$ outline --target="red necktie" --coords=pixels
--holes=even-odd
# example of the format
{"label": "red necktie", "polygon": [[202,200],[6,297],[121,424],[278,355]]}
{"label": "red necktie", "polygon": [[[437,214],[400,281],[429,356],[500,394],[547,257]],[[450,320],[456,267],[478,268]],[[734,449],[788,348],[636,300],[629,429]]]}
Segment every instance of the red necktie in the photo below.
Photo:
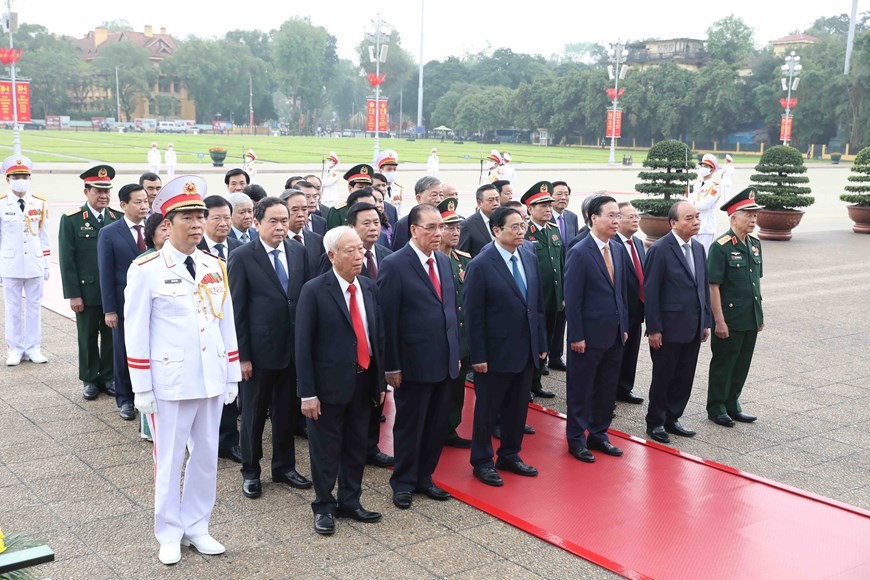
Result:
{"label": "red necktie", "polygon": [[366,267],[369,277],[373,280],[377,278],[378,269],[375,263],[372,251],[366,250],[365,254],[366,260]]}
{"label": "red necktie", "polygon": [[368,369],[370,362],[370,357],[364,324],[361,315],[356,299],[356,293],[357,289],[355,285],[350,285],[347,290],[350,294],[349,307],[351,321],[357,341],[357,364],[364,369]]}
{"label": "red necktie", "polygon": [[133,226],[136,230],[137,234],[137,248],[140,253],[146,252],[146,245],[144,241],[143,234],[142,229],[143,231],[143,225],[135,225]]}
{"label": "red necktie", "polygon": [[644,293],[644,276],[643,271],[635,245],[632,238],[628,238],[627,242],[630,246],[630,250],[634,267],[639,283],[639,298],[641,302],[645,302]]}
{"label": "red necktie", "polygon": [[293,236],[293,239],[299,243],[304,245],[304,243],[302,237],[298,234],[297,234]]}
{"label": "red necktie", "polygon": [[428,269],[429,277],[433,285],[439,300],[442,300],[442,295],[440,282],[434,268],[434,258],[429,258],[427,262],[428,264]]}

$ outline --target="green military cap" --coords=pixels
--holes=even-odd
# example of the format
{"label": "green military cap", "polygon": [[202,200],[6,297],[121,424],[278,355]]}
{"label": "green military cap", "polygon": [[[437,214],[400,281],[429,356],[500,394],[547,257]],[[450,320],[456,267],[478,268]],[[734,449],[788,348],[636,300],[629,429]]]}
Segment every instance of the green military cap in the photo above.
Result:
{"label": "green military cap", "polygon": [[724,203],[720,209],[727,212],[729,216],[737,211],[744,210],[754,210],[763,209],[763,206],[756,204],[757,190],[753,187],[749,187],[735,195]]}
{"label": "green military cap", "polygon": [[553,200],[551,195],[552,185],[549,181],[540,181],[532,186],[521,198],[521,202],[527,206],[534,204],[552,202]]}
{"label": "green military cap", "polygon": [[93,187],[103,189],[110,189],[112,186],[112,180],[115,176],[115,172],[114,168],[108,165],[97,165],[80,174],[80,178],[83,180],[86,187]]}
{"label": "green military cap", "polygon": [[367,164],[360,164],[351,168],[344,174],[343,178],[349,183],[358,182],[362,182],[370,184],[372,183],[372,176],[374,172],[373,168]]}
{"label": "green military cap", "polygon": [[445,198],[437,207],[445,224],[456,223],[462,221],[462,219],[456,211],[458,204],[458,198],[454,198]]}

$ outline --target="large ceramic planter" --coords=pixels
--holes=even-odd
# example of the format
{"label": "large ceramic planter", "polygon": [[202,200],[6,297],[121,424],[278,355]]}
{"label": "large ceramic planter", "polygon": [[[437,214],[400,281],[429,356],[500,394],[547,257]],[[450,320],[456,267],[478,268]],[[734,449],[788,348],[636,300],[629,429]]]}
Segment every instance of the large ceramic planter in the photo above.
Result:
{"label": "large ceramic planter", "polygon": [[225,159],[227,155],[227,151],[211,151],[210,149],[209,153],[214,167],[222,167]]}
{"label": "large ceramic planter", "polygon": [[792,230],[798,226],[804,214],[802,210],[769,210],[765,209],[758,211],[759,238],[763,240],[782,241],[789,241],[792,237]]}
{"label": "large ceramic planter", "polygon": [[658,239],[668,234],[671,230],[668,218],[665,216],[655,216],[647,214],[641,214],[639,226],[645,235],[645,243],[646,247],[651,246]]}
{"label": "large ceramic planter", "polygon": [[851,230],[856,233],[870,234],[870,206],[850,205],[847,208],[849,218],[853,220],[855,224]]}

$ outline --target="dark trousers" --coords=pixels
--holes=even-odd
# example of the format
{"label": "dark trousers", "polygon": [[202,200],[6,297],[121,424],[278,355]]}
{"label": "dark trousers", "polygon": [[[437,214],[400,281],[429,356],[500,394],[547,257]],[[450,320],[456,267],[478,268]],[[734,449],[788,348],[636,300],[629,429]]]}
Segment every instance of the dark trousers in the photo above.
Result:
{"label": "dark trousers", "polygon": [[473,467],[494,467],[492,436],[496,421],[500,414],[501,439],[498,456],[509,461],[517,461],[521,450],[529,398],[529,387],[533,374],[534,367],[530,359],[524,369],[518,373],[501,373],[490,371],[486,373],[475,373],[475,403],[470,462]]}
{"label": "dark trousers", "polygon": [[613,344],[607,349],[587,348],[583,354],[569,351],[567,365],[567,413],[566,434],[569,449],[588,447],[588,441],[599,443],[609,441],[607,431],[611,423],[621,360],[623,352],[623,344],[617,328]]}
{"label": "dark trousers", "polygon": [[132,404],[134,400],[129,370],[127,363],[124,329],[124,315],[119,313],[118,315],[116,328],[112,329],[113,355],[113,375],[114,379],[116,404],[120,408],[123,404],[128,403]]}
{"label": "dark trousers", "polygon": [[294,430],[296,423],[296,416],[300,411],[296,404],[296,377],[295,366],[292,362],[288,367],[278,370],[254,369],[250,380],[240,382],[240,396],[242,403],[240,438],[242,461],[241,472],[245,479],[260,479],[260,460],[263,456],[262,438],[268,411],[272,427],[272,442],[273,450],[271,468],[273,476],[295,469],[296,463],[295,456]]}
{"label": "dark trousers", "polygon": [[113,354],[111,329],[105,324],[104,315],[101,305],[93,306],[86,305],[82,312],[76,313],[77,338],[78,342],[79,374],[80,380],[87,383],[104,384],[114,380],[113,369]]}
{"label": "dark trousers", "polygon": [[566,324],[565,311],[563,310],[556,313],[554,323],[553,331],[549,346],[549,360],[556,360],[562,358],[564,354],[566,341],[565,330],[566,332]]}
{"label": "dark trousers", "polygon": [[754,331],[730,331],[728,339],[719,339],[713,334],[711,338],[711,346],[712,356],[709,372],[707,406],[708,417],[714,417],[724,413],[733,414],[743,411],[738,400],[747,378],[752,359],[757,338],[758,332]]}
{"label": "dark trousers", "polygon": [[651,429],[676,421],[681,417],[690,398],[700,345],[700,339],[687,343],[664,342],[658,350],[650,349],[653,366],[652,371],[652,379],[649,394],[649,405],[646,417],[647,427]]}
{"label": "dark trousers", "polygon": [[469,359],[466,357],[462,359],[459,375],[450,385],[451,405],[449,417],[449,434],[455,434],[457,428],[461,423],[465,397],[467,375],[470,369]]}
{"label": "dark trousers", "polygon": [[435,383],[425,383],[403,380],[400,388],[393,390],[396,409],[393,431],[395,465],[390,484],[394,492],[409,492],[432,485],[432,474],[437,466],[448,432],[449,417],[451,405],[451,380]]}
{"label": "dark trousers", "polygon": [[384,403],[379,403],[373,407],[372,411],[369,415],[367,430],[367,457],[372,457],[380,452],[379,444],[381,425],[380,417],[383,415]]}
{"label": "dark trousers", "polygon": [[617,393],[625,395],[633,391],[636,374],[637,363],[642,334],[642,321],[639,321],[629,327],[627,340],[624,345],[623,354],[618,380]]}
{"label": "dark trousers", "polygon": [[224,452],[228,452],[233,447],[240,445],[240,441],[238,421],[240,415],[238,402],[223,406],[219,427],[219,451]]}
{"label": "dark trousers", "polygon": [[[545,315],[546,337],[546,344],[548,345],[552,342],[555,326],[557,312],[546,312]],[[546,361],[542,361],[542,364],[534,370],[533,375],[532,390],[540,390],[542,387],[541,381]]]}
{"label": "dark trousers", "polygon": [[[312,504],[313,513],[335,513],[337,505],[352,510],[360,507],[361,484],[364,472],[366,453],[366,433],[369,416],[373,413],[372,398],[374,376],[370,371],[357,374],[352,399],[346,404],[326,404],[321,401],[321,415],[317,420],[307,419],[311,476],[316,497]],[[332,494],[338,479],[338,501]]]}

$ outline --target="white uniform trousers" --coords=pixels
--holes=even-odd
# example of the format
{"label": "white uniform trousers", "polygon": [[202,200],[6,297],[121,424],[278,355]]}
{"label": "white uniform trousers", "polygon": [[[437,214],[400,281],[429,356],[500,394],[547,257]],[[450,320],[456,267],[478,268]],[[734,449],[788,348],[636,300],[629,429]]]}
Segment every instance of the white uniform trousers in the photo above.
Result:
{"label": "white uniform trousers", "polygon": [[[216,499],[216,483],[219,428],[224,396],[174,401],[157,399],[157,413],[149,416],[149,424],[154,444],[155,482],[155,536],[160,544],[179,542],[183,536],[194,538],[209,533],[208,524]],[[189,450],[189,459],[184,467],[185,449]],[[183,466],[185,470],[183,490],[181,480]]]}
{"label": "white uniform trousers", "polygon": [[41,347],[41,303],[43,296],[44,278],[40,276],[29,278],[3,278],[3,287],[5,306],[5,339],[10,353],[24,354]]}
{"label": "white uniform trousers", "polygon": [[705,253],[705,257],[708,255],[710,247],[716,234],[710,233],[700,233],[692,237],[697,241],[704,247]]}

